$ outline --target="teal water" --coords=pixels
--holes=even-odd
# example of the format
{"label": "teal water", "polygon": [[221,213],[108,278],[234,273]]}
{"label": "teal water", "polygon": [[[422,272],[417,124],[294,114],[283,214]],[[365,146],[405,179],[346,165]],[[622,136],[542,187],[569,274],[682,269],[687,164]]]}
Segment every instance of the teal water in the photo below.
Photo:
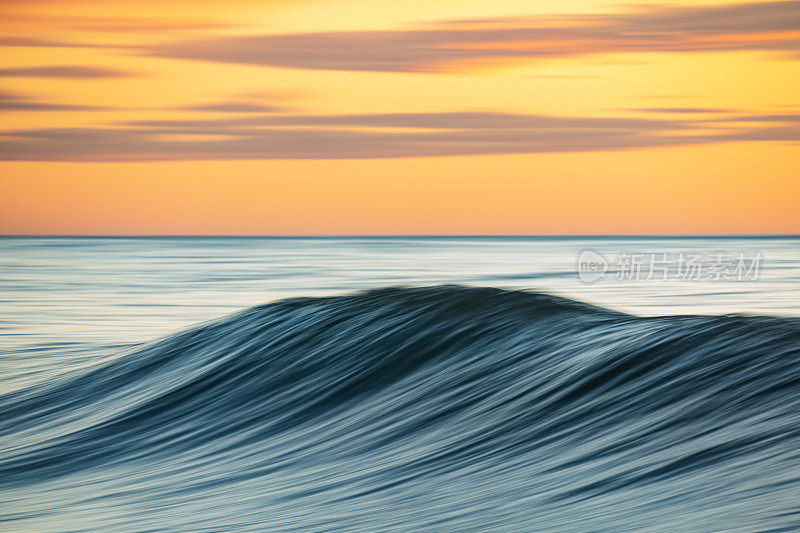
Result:
{"label": "teal water", "polygon": [[[800,237],[762,238],[567,237],[475,237],[245,238],[228,237],[156,238],[0,238],[0,348],[51,342],[139,342],[247,307],[286,297],[331,295],[384,286],[454,283],[542,291],[618,310],[645,315],[750,313],[788,315],[800,314]],[[763,254],[758,281],[656,280],[607,280],[589,284],[580,281],[576,269],[578,254],[587,249],[605,253],[677,254],[682,252]]]}
{"label": "teal water", "polygon": [[[0,529],[17,532],[481,532],[787,532],[800,530],[800,343],[798,238],[452,238],[89,238],[0,238],[2,309],[0,361]],[[759,258],[758,270],[738,279],[719,279],[719,263],[707,262],[708,277],[680,276],[690,271],[671,264],[657,276],[628,270],[618,256],[687,257],[698,251]],[[585,250],[612,263],[600,279],[587,283],[579,276],[578,257]]]}

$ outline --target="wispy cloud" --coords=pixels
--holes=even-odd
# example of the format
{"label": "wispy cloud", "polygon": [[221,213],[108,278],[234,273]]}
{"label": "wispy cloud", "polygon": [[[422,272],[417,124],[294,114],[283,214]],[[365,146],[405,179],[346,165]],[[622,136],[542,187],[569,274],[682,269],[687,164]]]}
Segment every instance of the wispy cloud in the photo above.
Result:
{"label": "wispy cloud", "polygon": [[22,47],[45,48],[113,48],[119,46],[113,45],[106,45],[81,42],[55,40],[24,36],[15,36],[0,36],[0,46],[7,47]]}
{"label": "wispy cloud", "polygon": [[183,107],[182,110],[207,112],[230,113],[270,113],[282,111],[284,108],[280,106],[259,104],[255,103],[230,101],[231,102],[220,102],[208,104]]}
{"label": "wispy cloud", "polygon": [[295,103],[299,99],[307,97],[305,91],[294,90],[276,90],[244,93],[221,98],[220,100],[183,106],[178,108],[179,110],[212,113],[250,114],[260,114],[283,113],[290,111]]}
{"label": "wispy cloud", "polygon": [[17,29],[34,30],[83,30],[104,33],[145,33],[169,31],[186,31],[227,28],[231,25],[215,21],[182,18],[156,17],[121,17],[66,15],[62,13],[58,16],[18,12],[16,13],[2,13],[3,26]]}
{"label": "wispy cloud", "polygon": [[42,66],[36,67],[0,68],[0,77],[48,78],[77,79],[96,79],[129,77],[133,74],[121,70],[90,66]]}
{"label": "wispy cloud", "polygon": [[0,112],[23,111],[72,111],[103,110],[104,108],[93,106],[47,103],[29,99],[13,93],[4,92],[0,91]]}
{"label": "wispy cloud", "polygon": [[631,111],[653,113],[678,114],[708,114],[729,113],[733,112],[729,109],[700,107],[651,107],[649,108],[637,108],[631,109]]}
{"label": "wispy cloud", "polygon": [[[786,115],[782,124],[766,127],[756,125],[741,127],[711,120],[586,117],[568,117],[480,112],[436,113],[333,115],[271,115],[228,117],[208,120],[161,120],[139,121],[100,128],[46,128],[0,132],[0,160],[115,161],[273,159],[352,159],[600,151],[744,141],[800,141],[800,117]],[[709,127],[718,128],[719,134],[702,133]]]}
{"label": "wispy cloud", "polygon": [[725,118],[720,120],[731,122],[762,122],[766,123],[771,122],[800,122],[800,113],[786,113],[784,114],[773,114],[739,115]]}
{"label": "wispy cloud", "polygon": [[618,14],[570,15],[543,18],[527,17],[443,22],[430,28],[392,31],[353,31],[272,35],[224,36],[181,41],[144,47],[142,52],[155,56],[230,63],[308,69],[403,72],[440,72],[491,61],[523,60],[608,54],[653,52],[674,53],[755,50],[787,52],[796,56],[800,48],[800,0],[690,7],[659,7]]}

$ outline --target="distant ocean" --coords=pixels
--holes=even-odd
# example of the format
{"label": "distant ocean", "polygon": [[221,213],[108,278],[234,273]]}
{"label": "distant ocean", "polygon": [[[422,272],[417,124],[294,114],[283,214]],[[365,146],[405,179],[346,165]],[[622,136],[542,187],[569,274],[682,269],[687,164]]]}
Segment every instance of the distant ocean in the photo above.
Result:
{"label": "distant ocean", "polygon": [[800,531],[800,237],[162,237],[136,238],[0,237],[0,530],[46,532],[238,531],[393,532]]}

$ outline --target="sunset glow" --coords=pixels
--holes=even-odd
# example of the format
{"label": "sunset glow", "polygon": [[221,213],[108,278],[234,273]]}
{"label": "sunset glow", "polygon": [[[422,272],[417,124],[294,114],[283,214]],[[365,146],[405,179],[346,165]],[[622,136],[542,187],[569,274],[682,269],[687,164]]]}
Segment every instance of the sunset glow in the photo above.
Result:
{"label": "sunset glow", "polygon": [[800,149],[800,2],[640,2],[628,5],[587,0],[532,2],[309,0],[200,0],[98,2],[41,0],[0,4],[0,234],[625,234],[800,233]]}

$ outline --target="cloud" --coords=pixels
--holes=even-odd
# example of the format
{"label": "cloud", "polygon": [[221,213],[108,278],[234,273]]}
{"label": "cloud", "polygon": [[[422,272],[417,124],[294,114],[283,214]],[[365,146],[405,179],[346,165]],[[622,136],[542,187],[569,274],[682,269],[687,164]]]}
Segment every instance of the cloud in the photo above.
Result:
{"label": "cloud", "polygon": [[0,77],[52,78],[75,79],[99,79],[128,77],[132,74],[119,70],[99,67],[87,66],[43,66],[36,67],[0,68]]}
{"label": "cloud", "polygon": [[270,113],[282,111],[284,108],[279,106],[267,105],[245,102],[220,102],[210,104],[191,106],[181,108],[181,109],[191,111],[230,113]]}
{"label": "cloud", "polygon": [[265,159],[354,159],[601,151],[698,144],[717,142],[772,141],[797,142],[800,138],[800,120],[775,127],[728,128],[717,134],[702,134],[700,127],[716,126],[713,121],[632,118],[568,117],[480,112],[414,113],[342,115],[273,115],[234,117],[206,120],[172,120],[140,121],[99,128],[47,128],[0,132],[0,160],[63,161],[145,161]]}
{"label": "cloud", "polygon": [[9,47],[25,47],[48,48],[100,48],[119,47],[115,45],[103,45],[78,42],[72,42],[43,39],[32,37],[10,36],[0,37],[0,46]]}
{"label": "cloud", "polygon": [[290,115],[204,120],[159,120],[130,122],[130,126],[161,127],[180,129],[203,127],[211,127],[219,129],[246,127],[278,126],[345,127],[408,128],[452,130],[510,130],[584,128],[595,129],[610,128],[636,130],[661,129],[687,126],[682,122],[674,121],[628,118],[586,117],[566,117],[484,112],[435,112],[431,113],[389,113],[334,115]]}
{"label": "cloud", "polygon": [[129,16],[121,17],[65,15],[54,16],[45,14],[23,13],[3,13],[3,21],[5,26],[24,31],[37,30],[83,30],[96,32],[123,33],[145,33],[169,31],[187,31],[228,28],[232,25],[214,21],[195,19],[159,17],[141,17]]}
{"label": "cloud", "polygon": [[267,35],[224,36],[181,41],[144,47],[141,52],[154,56],[228,63],[307,69],[400,72],[441,72],[493,61],[524,60],[625,53],[676,53],[755,50],[783,52],[797,55],[800,48],[800,0],[688,7],[658,7],[617,14],[571,15],[551,17],[528,17],[475,20],[445,21],[431,28],[388,31],[357,31]]}
{"label": "cloud", "polygon": [[732,112],[731,110],[719,108],[693,107],[654,107],[650,108],[640,108],[630,109],[633,111],[651,113],[682,114],[707,114],[728,113]]}
{"label": "cloud", "polygon": [[787,114],[779,114],[757,115],[740,115],[723,119],[730,122],[782,122],[788,123],[795,122],[800,122],[800,113],[791,113]]}
{"label": "cloud", "polygon": [[75,111],[98,110],[106,109],[101,107],[78,105],[73,105],[46,103],[30,100],[12,93],[0,92],[0,112],[25,111]]}
{"label": "cloud", "polygon": [[229,99],[180,107],[176,109],[187,111],[194,111],[210,113],[262,114],[288,112],[291,108],[287,104],[297,100],[305,94],[296,90],[274,90],[270,91],[253,92],[236,95]]}

